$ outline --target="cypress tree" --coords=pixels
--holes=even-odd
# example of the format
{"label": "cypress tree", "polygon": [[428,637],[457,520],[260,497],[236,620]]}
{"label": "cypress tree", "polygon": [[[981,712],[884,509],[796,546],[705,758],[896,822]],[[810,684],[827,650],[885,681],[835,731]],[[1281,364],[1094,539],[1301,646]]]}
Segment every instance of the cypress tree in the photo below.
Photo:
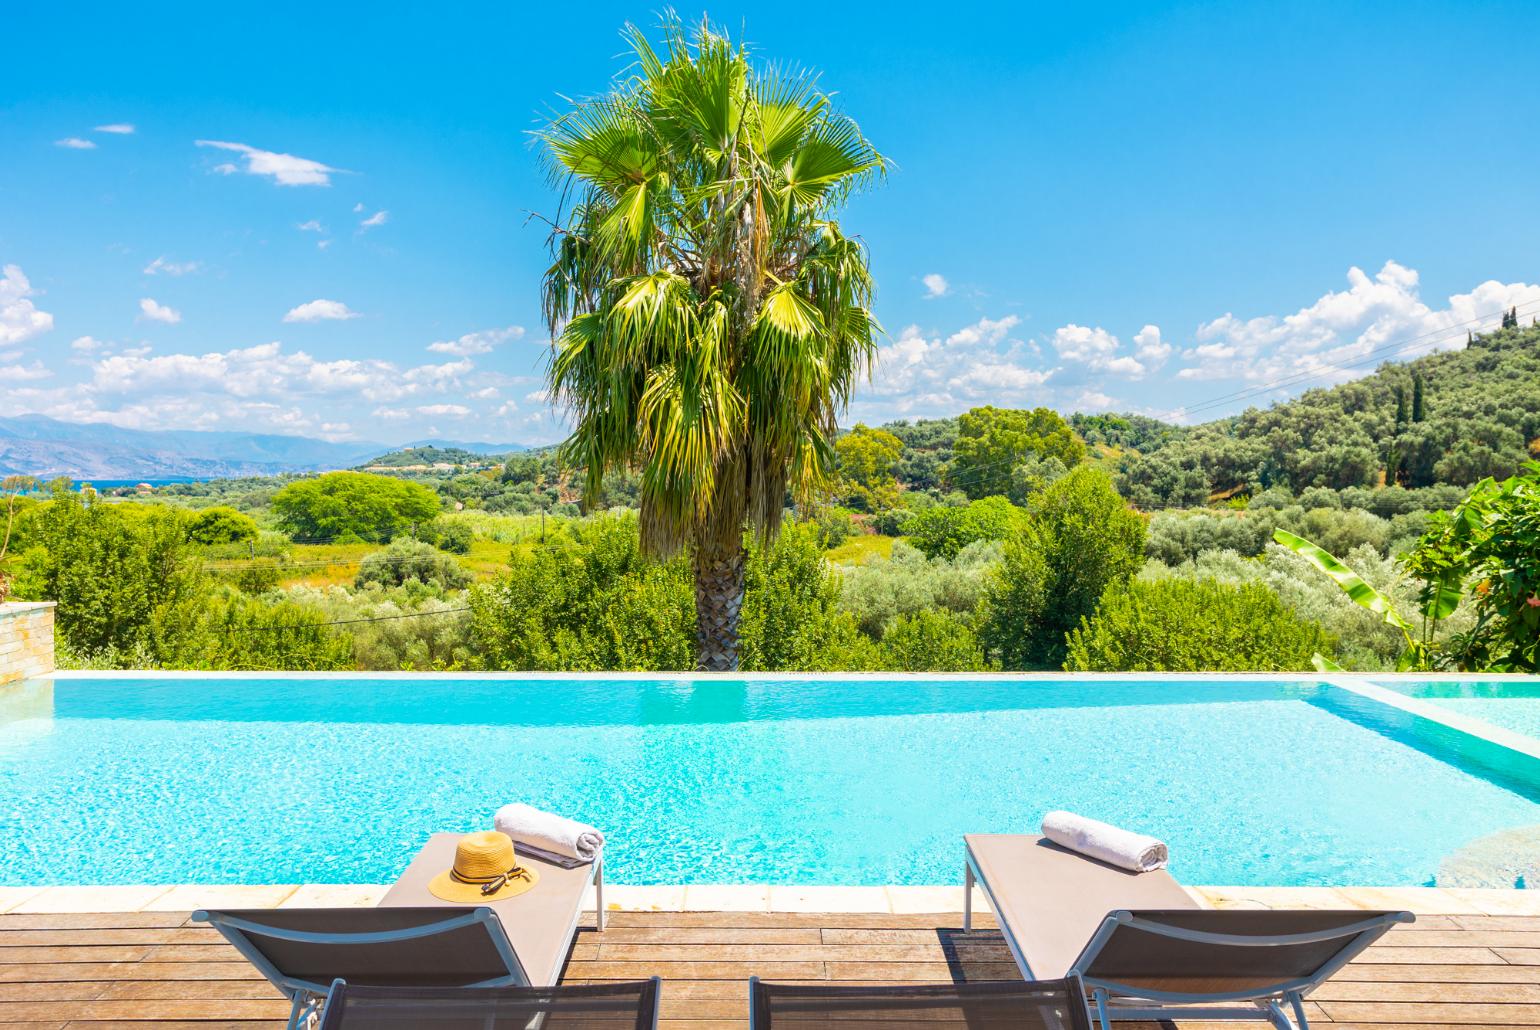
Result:
{"label": "cypress tree", "polygon": [[1398,432],[1408,423],[1408,411],[1406,391],[1401,384],[1397,384],[1394,389],[1396,405],[1395,414],[1395,424]]}
{"label": "cypress tree", "polygon": [[1420,372],[1414,372],[1413,377],[1413,389],[1411,419],[1413,423],[1423,422],[1425,418],[1424,381]]}

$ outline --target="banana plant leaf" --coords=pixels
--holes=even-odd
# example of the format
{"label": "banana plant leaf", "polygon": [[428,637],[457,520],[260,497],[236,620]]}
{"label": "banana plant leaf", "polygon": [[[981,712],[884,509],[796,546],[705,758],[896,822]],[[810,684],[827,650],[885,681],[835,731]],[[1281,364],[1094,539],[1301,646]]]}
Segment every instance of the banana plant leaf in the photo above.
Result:
{"label": "banana plant leaf", "polygon": [[1394,626],[1409,635],[1413,627],[1394,609],[1389,600],[1371,586],[1349,567],[1325,550],[1305,539],[1281,529],[1276,529],[1273,540],[1300,555],[1329,577],[1357,604],[1380,615],[1387,624]]}

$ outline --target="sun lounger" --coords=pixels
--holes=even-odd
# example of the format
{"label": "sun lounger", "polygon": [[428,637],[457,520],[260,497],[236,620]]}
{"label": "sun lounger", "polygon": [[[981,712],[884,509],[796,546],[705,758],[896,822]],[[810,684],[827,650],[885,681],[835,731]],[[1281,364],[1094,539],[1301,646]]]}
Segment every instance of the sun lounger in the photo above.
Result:
{"label": "sun lounger", "polygon": [[782,1027],[848,1027],[852,1030],[916,1030],[945,1030],[950,1027],[991,1030],[1087,1030],[1089,1023],[1084,995],[1076,981],[959,983],[892,986],[798,986],[762,983],[756,978],[750,980],[750,1030],[771,1030]]}
{"label": "sun lounger", "polygon": [[[595,890],[595,927],[602,932],[605,925],[602,854],[594,862],[569,868],[521,851],[520,861],[538,871],[539,880],[532,890],[508,899],[486,903],[499,916],[504,930],[520,960],[526,977],[520,985],[549,986],[557,983],[575,937],[584,907],[585,895],[591,885]],[[379,903],[381,908],[448,905],[433,896],[427,888],[433,877],[453,864],[459,833],[433,834]]]}
{"label": "sun lounger", "polygon": [[485,987],[528,984],[528,978],[494,911],[487,907],[437,908],[349,908],[194,912],[192,919],[211,924],[291,1001],[290,1027],[300,1027],[321,1010],[325,996],[338,978],[355,985],[430,987]]}
{"label": "sun lounger", "polygon": [[1414,921],[1406,912],[1244,910],[1216,911],[1201,908],[1165,870],[1135,874],[1076,854],[1038,837],[1015,835],[968,835],[966,841],[965,928],[971,928],[971,889],[976,881],[992,905],[1004,937],[1025,978],[1080,978],[1104,1029],[1114,1020],[1206,1019],[1259,1019],[1281,1027],[1307,1027],[1304,997],[1397,923]]}
{"label": "sun lounger", "polygon": [[355,986],[338,980],[327,997],[321,1030],[417,1030],[431,1026],[435,1030],[567,1030],[652,1030],[658,1023],[659,980],[584,986],[529,988],[431,988]]}

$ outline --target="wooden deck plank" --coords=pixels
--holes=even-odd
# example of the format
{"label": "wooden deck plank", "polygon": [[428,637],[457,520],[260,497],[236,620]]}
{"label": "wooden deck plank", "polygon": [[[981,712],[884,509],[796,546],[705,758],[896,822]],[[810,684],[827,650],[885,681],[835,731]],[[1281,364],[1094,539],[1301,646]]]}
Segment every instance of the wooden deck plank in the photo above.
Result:
{"label": "wooden deck plank", "polygon": [[[606,932],[580,932],[565,971],[564,982],[598,982],[663,976],[662,1025],[683,1030],[745,1029],[749,975],[794,982],[886,984],[1014,978],[1018,975],[999,932],[983,924],[971,934],[962,934],[960,916],[856,914],[693,913],[615,913]],[[208,928],[187,923],[186,913],[0,916],[0,1030],[270,1030],[281,1026],[288,1007],[259,975]],[[1340,973],[1310,1000],[1311,1020],[1335,1030],[1472,1030],[1540,1026],[1540,921],[1534,917],[1436,917],[1394,933]],[[1188,1022],[1180,1030],[1233,1030],[1234,1024]]]}

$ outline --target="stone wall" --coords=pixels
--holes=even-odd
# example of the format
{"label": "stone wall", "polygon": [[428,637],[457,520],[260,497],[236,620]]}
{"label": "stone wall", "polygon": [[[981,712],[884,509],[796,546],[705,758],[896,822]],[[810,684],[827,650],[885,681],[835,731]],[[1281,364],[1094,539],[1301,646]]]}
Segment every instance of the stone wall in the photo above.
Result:
{"label": "stone wall", "polygon": [[51,675],[54,670],[54,602],[0,602],[0,685],[31,678]]}

